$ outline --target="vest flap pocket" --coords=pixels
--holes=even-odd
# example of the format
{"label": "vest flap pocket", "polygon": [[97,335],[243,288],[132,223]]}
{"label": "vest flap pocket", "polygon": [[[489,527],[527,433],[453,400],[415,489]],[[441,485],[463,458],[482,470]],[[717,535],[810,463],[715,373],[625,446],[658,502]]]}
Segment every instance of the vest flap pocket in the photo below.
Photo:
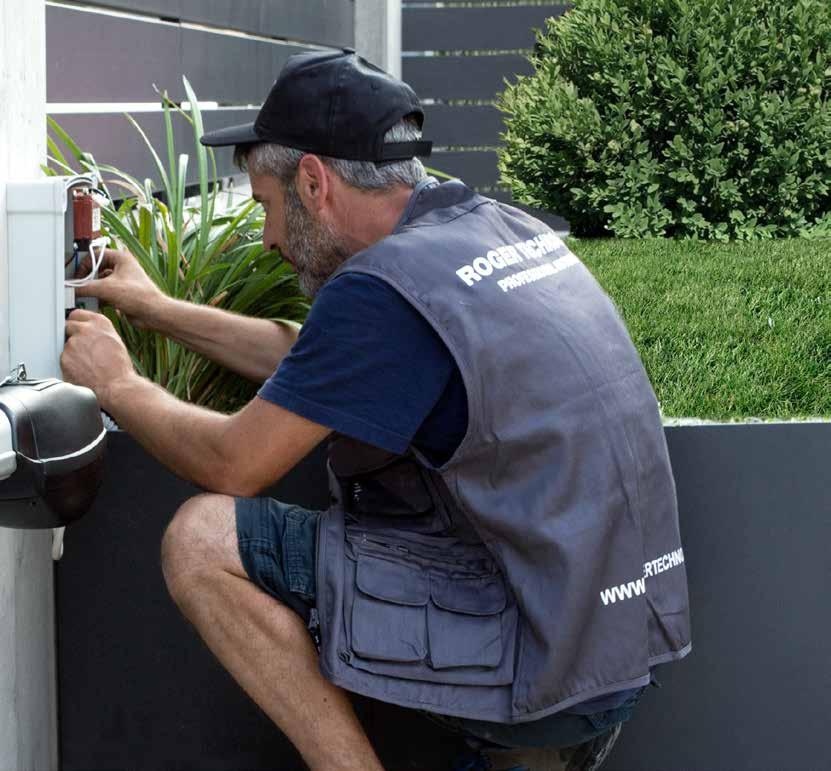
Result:
{"label": "vest flap pocket", "polygon": [[413,568],[381,558],[361,554],[358,559],[356,581],[358,589],[365,594],[381,600],[402,605],[422,606],[427,604],[429,592],[429,582],[426,574]]}
{"label": "vest flap pocket", "polygon": [[488,576],[476,578],[454,578],[432,575],[431,580],[431,603],[428,608],[427,619],[430,660],[434,669],[446,669],[456,667],[497,667],[502,660],[503,644],[502,614],[506,606],[506,592],[501,576]]}
{"label": "vest flap pocket", "polygon": [[362,554],[357,562],[356,586],[351,625],[352,637],[351,646],[354,653],[363,658],[393,662],[421,662],[427,654],[425,606],[429,596],[429,583],[424,573],[400,564]]}
{"label": "vest flap pocket", "polygon": [[479,578],[462,578],[450,579],[433,577],[430,586],[431,599],[438,607],[448,611],[482,616],[500,613],[506,607],[506,594],[503,580],[498,575]]}

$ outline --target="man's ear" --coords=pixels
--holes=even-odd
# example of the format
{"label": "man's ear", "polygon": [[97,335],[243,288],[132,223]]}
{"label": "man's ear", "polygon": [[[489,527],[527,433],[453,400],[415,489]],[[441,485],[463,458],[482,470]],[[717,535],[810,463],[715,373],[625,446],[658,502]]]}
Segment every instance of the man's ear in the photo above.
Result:
{"label": "man's ear", "polygon": [[331,189],[328,170],[318,156],[311,154],[306,154],[301,159],[298,165],[298,169],[295,179],[296,190],[308,212],[320,215],[321,211],[328,206]]}

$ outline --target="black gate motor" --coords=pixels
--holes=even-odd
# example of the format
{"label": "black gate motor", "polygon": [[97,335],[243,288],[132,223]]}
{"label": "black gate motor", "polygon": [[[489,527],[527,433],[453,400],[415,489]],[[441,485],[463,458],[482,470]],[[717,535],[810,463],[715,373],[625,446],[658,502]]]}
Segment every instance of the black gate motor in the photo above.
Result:
{"label": "black gate motor", "polygon": [[57,528],[65,526],[80,518],[90,507],[102,481],[106,434],[97,400],[93,391],[54,379],[29,380],[21,364],[14,373],[0,383],[0,526],[19,528]]}

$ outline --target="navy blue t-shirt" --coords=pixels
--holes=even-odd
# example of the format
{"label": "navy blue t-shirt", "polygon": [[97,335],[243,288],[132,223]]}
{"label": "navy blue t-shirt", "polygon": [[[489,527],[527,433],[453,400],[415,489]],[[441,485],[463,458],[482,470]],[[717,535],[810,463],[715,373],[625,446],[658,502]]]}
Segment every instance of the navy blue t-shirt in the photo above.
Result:
{"label": "navy blue t-shirt", "polygon": [[272,377],[261,388],[258,395],[308,419],[356,439],[400,455],[411,443],[438,466],[450,458],[467,430],[467,398],[460,372],[444,343],[422,315],[385,282],[367,274],[345,273],[323,285],[294,346]]}
{"label": "navy blue t-shirt", "polygon": [[[361,273],[344,273],[323,285],[291,351],[259,391],[259,396],[292,412],[347,436],[399,454],[413,444],[437,467],[449,459],[465,435],[468,419],[466,392],[459,369],[443,341],[427,321],[405,299],[381,279]],[[582,703],[566,711],[589,714],[619,707],[635,690],[619,692]]]}

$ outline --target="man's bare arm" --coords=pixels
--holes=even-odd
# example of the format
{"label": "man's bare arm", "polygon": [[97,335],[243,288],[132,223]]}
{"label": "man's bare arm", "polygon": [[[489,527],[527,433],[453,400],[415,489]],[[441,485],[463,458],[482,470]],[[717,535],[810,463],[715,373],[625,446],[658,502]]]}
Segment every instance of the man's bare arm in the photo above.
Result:
{"label": "man's bare arm", "polygon": [[99,394],[103,407],[160,462],[182,477],[209,491],[238,496],[253,496],[278,480],[329,434],[331,430],[257,397],[235,415],[224,415],[181,402],[163,389],[136,375],[116,382]]}
{"label": "man's bare arm", "polygon": [[181,343],[186,347],[257,383],[261,383],[269,377],[297,339],[300,324],[285,321],[279,322],[245,316],[216,308],[164,297],[146,311],[143,320],[145,326]]}
{"label": "man's bare arm", "polygon": [[258,397],[235,415],[226,415],[184,403],[135,372],[126,348],[107,317],[84,310],[75,310],[66,322],[67,340],[60,361],[66,381],[92,388],[101,405],[157,459],[176,473],[208,490],[233,495],[251,496],[276,481],[330,433],[329,429],[305,419]]}
{"label": "man's bare arm", "polygon": [[100,279],[92,281],[76,290],[76,295],[95,297],[126,315],[131,322],[142,328],[150,328],[181,343],[192,350],[260,384],[270,376],[296,340],[299,327],[291,322],[276,323],[270,320],[248,317],[209,306],[198,305],[167,297],[147,276],[133,255],[125,251],[105,250]]}

